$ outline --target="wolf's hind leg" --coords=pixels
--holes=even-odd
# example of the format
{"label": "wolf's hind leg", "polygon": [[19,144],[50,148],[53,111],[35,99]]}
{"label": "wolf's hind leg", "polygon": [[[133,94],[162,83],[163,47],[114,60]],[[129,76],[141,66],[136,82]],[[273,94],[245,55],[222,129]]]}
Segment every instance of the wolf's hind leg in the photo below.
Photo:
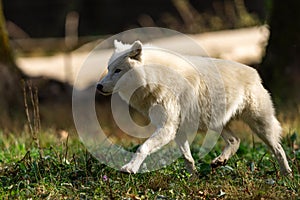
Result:
{"label": "wolf's hind leg", "polygon": [[240,143],[240,139],[236,136],[234,134],[230,129],[230,128],[226,126],[222,131],[221,134],[222,138],[225,140],[226,144],[225,148],[224,149],[220,155],[212,161],[211,166],[214,168],[220,166],[225,165],[229,158],[236,153],[239,147]]}
{"label": "wolf's hind leg", "polygon": [[281,127],[278,121],[275,117],[276,116],[269,116],[263,117],[259,120],[248,120],[248,124],[250,127],[257,135],[271,150],[275,156],[279,164],[280,170],[282,174],[283,175],[287,175],[291,174],[292,171],[289,166],[285,152],[280,143]]}
{"label": "wolf's hind leg", "polygon": [[289,166],[285,152],[280,143],[281,137],[282,129],[278,120],[276,119],[271,99],[267,91],[261,86],[260,88],[255,88],[256,90],[252,92],[251,98],[254,103],[250,103],[247,110],[242,116],[243,120],[247,123],[252,130],[271,150],[275,156],[277,160],[280,167],[281,173],[284,175],[288,175],[292,172]]}

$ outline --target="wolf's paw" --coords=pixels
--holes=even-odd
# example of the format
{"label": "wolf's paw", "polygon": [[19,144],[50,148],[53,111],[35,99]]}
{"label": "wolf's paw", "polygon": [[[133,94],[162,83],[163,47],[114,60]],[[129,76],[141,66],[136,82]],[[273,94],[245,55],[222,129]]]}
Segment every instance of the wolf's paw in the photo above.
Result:
{"label": "wolf's paw", "polygon": [[131,163],[129,163],[127,164],[122,167],[121,167],[120,171],[126,173],[131,173],[129,174],[133,173],[133,174],[137,173],[138,169],[139,168],[136,169],[133,165],[132,167]]}
{"label": "wolf's paw", "polygon": [[281,170],[281,175],[284,177],[292,179],[294,178],[293,174],[291,169],[285,169]]}
{"label": "wolf's paw", "polygon": [[227,161],[227,159],[225,159],[220,156],[216,158],[211,162],[211,167],[213,168],[217,168],[217,167],[226,165]]}

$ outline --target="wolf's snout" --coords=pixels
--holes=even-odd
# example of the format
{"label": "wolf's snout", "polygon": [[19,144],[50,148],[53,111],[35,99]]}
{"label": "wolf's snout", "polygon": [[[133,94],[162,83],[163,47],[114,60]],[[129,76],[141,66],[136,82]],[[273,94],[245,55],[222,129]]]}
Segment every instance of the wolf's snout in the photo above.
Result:
{"label": "wolf's snout", "polygon": [[107,91],[105,91],[104,86],[102,84],[98,83],[96,86],[98,92],[101,93],[101,94],[107,96],[105,95],[109,95],[113,92]]}
{"label": "wolf's snout", "polygon": [[98,91],[100,92],[104,92],[102,91],[103,89],[103,85],[101,84],[97,84],[97,86],[96,86]]}

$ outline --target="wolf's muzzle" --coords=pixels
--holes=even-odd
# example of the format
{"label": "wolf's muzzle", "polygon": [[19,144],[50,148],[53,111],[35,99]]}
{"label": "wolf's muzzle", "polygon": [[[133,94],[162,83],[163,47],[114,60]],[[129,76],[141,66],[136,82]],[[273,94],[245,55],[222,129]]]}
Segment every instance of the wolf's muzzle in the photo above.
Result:
{"label": "wolf's muzzle", "polygon": [[101,94],[106,96],[111,94],[111,92],[107,92],[103,90],[103,86],[104,87],[102,84],[98,83],[96,87],[98,92],[101,93]]}

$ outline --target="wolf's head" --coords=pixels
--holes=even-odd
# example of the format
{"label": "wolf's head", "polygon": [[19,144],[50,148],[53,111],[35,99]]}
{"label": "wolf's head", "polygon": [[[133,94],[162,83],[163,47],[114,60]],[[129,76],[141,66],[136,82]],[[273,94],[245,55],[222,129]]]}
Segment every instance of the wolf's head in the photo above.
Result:
{"label": "wolf's head", "polygon": [[114,89],[117,83],[124,74],[135,67],[141,65],[142,63],[142,44],[140,41],[136,41],[132,44],[123,44],[122,42],[115,40],[114,42],[115,50],[108,63],[107,71],[108,69],[108,71],[106,75],[97,84],[97,89],[101,94],[105,95],[109,95],[118,91],[114,91]]}

